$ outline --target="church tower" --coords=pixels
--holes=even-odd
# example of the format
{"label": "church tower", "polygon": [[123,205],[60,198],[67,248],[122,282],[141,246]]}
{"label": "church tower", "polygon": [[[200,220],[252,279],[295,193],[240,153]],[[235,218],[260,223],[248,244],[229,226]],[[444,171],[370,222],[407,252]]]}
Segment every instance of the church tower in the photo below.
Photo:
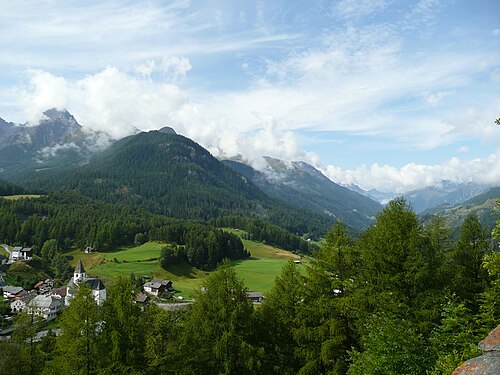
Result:
{"label": "church tower", "polygon": [[73,279],[74,283],[77,283],[81,281],[85,282],[87,278],[86,273],[81,260],[80,260],[74,272],[74,276]]}

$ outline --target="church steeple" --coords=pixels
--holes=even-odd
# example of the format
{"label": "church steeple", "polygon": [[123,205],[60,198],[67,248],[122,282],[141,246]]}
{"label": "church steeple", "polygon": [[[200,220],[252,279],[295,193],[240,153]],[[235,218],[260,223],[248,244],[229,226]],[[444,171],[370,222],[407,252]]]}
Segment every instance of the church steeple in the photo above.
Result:
{"label": "church steeple", "polygon": [[86,279],[86,273],[81,260],[79,260],[79,262],[74,272],[74,277],[73,279],[75,283],[81,281],[85,281]]}

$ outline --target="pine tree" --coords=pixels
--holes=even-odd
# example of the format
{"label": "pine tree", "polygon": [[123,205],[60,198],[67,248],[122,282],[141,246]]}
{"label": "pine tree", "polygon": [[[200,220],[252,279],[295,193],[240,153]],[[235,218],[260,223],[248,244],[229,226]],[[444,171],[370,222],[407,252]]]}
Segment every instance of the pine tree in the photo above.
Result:
{"label": "pine tree", "polygon": [[482,266],[483,258],[490,250],[486,232],[480,223],[477,215],[470,215],[465,219],[460,231],[459,238],[453,255],[454,265],[456,270],[454,280],[454,288],[455,292],[460,299],[468,305],[475,314],[478,311],[480,294],[484,291],[487,285],[487,272]]}
{"label": "pine tree", "polygon": [[98,343],[99,337],[103,322],[100,316],[99,308],[96,303],[89,288],[84,283],[75,285],[76,291],[75,296],[70,305],[63,313],[60,320],[62,334],[57,340],[57,352],[56,357],[51,365],[51,374],[63,373],[79,375],[88,375],[97,373],[99,361]]}
{"label": "pine tree", "polygon": [[299,268],[291,259],[283,268],[280,275],[275,279],[273,288],[264,303],[260,310],[262,323],[261,337],[266,341],[262,344],[266,346],[266,365],[270,368],[272,372],[282,374],[294,374],[300,369],[301,365],[295,353],[297,346],[293,333],[299,328],[300,324],[298,317],[299,311],[305,295],[305,278],[301,273]]}
{"label": "pine tree", "polygon": [[130,374],[144,366],[143,354],[144,340],[142,321],[140,318],[141,312],[137,304],[135,304],[136,287],[129,275],[118,274],[113,280],[110,286],[107,290],[107,298],[103,305],[102,312],[104,323],[102,331],[101,350],[105,351],[106,355],[102,361],[102,366],[113,373],[117,373]]}
{"label": "pine tree", "polygon": [[250,374],[259,372],[263,350],[255,346],[252,339],[255,321],[252,304],[246,295],[247,291],[242,281],[238,279],[234,270],[227,260],[205,280],[203,292],[196,293],[191,315],[186,323],[184,350],[186,354],[186,363],[191,372],[199,374]]}

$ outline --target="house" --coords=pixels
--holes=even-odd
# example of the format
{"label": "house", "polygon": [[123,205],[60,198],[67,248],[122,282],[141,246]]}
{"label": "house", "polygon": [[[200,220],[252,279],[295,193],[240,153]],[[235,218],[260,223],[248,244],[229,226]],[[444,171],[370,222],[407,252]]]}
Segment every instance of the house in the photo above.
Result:
{"label": "house", "polygon": [[151,294],[157,296],[162,293],[167,292],[173,292],[174,290],[172,286],[172,282],[173,281],[154,278],[150,281],[145,283],[143,287],[145,292],[149,294]]}
{"label": "house", "polygon": [[55,288],[50,290],[49,295],[56,295],[60,296],[63,300],[64,301],[65,301],[67,293],[67,287],[62,287],[58,288]]}
{"label": "house", "polygon": [[74,275],[68,284],[66,294],[65,303],[68,307],[75,294],[75,290],[78,284],[84,283],[91,289],[93,297],[97,304],[100,305],[106,300],[106,289],[102,281],[98,278],[88,277],[84,268],[81,260],[80,260],[74,272]]}
{"label": "house", "polygon": [[260,292],[247,292],[247,298],[249,298],[254,303],[262,303],[265,298],[265,296]]}
{"label": "house", "polygon": [[14,313],[20,313],[26,310],[27,305],[33,298],[37,296],[37,294],[35,291],[31,291],[22,297],[18,298],[17,298],[10,304],[11,310]]}
{"label": "house", "polygon": [[37,295],[27,304],[26,309],[27,313],[43,317],[45,319],[50,320],[55,318],[57,314],[62,308],[64,306],[64,302],[61,297],[54,295]]}
{"label": "house", "polygon": [[49,292],[50,292],[53,287],[53,281],[50,279],[45,279],[47,280],[40,281],[35,284],[33,288],[36,290],[37,290],[38,294],[45,294]]}
{"label": "house", "polygon": [[135,298],[135,302],[136,304],[140,304],[145,305],[148,301],[149,300],[149,296],[145,293],[141,292],[142,293],[137,294]]}
{"label": "house", "polygon": [[12,260],[31,260],[33,256],[33,252],[32,248],[25,248],[17,246],[15,247],[14,247],[11,253],[11,256]]}
{"label": "house", "polygon": [[1,288],[3,292],[3,297],[7,299],[14,299],[15,297],[20,295],[24,290],[22,287],[19,287],[6,285]]}

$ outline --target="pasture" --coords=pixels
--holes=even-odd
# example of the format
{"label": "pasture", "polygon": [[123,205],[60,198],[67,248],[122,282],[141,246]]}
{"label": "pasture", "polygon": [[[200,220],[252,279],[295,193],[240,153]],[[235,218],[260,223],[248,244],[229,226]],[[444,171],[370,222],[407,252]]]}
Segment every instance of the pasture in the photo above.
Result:
{"label": "pasture", "polygon": [[1,197],[7,200],[11,200],[26,199],[37,199],[41,197],[43,195],[26,194],[24,195],[17,195],[3,196]]}
{"label": "pasture", "polygon": [[[133,273],[137,276],[155,277],[172,280],[177,296],[181,295],[185,298],[192,298],[195,290],[199,290],[209,273],[186,264],[171,266],[166,270],[161,267],[158,260],[163,244],[155,242],[149,242],[139,246],[119,249],[113,252],[88,254],[78,251],[70,253],[74,257],[71,263],[74,267],[81,258],[88,275],[102,278],[106,282],[119,273]],[[251,257],[247,259],[234,261],[232,263],[238,276],[244,280],[246,286],[251,290],[266,293],[270,291],[273,285],[275,277],[280,274],[282,268],[289,259],[300,259],[298,255],[264,244],[248,240],[242,240],[245,247],[251,252]]]}

